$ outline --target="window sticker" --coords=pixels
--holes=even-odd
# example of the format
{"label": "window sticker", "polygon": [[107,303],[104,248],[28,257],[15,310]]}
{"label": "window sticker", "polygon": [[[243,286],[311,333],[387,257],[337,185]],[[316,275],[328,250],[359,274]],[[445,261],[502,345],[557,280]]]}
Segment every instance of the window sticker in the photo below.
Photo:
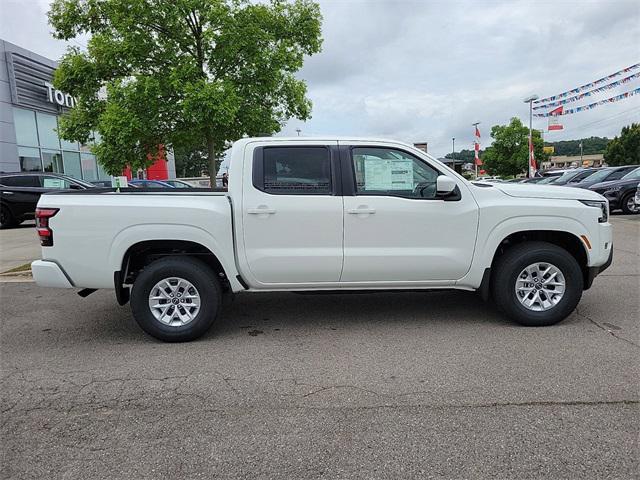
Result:
{"label": "window sticker", "polygon": [[43,187],[46,188],[63,189],[64,187],[64,181],[63,179],[51,178],[44,178],[43,181]]}
{"label": "window sticker", "polygon": [[398,191],[399,190],[413,190],[413,161],[410,159],[387,159],[365,158],[364,165],[364,189],[377,191],[386,190]]}

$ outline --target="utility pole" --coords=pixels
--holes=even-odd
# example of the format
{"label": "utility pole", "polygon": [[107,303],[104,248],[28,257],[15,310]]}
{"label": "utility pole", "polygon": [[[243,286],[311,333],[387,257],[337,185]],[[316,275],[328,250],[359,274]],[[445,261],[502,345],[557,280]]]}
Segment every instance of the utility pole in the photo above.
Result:
{"label": "utility pole", "polygon": [[581,140],[579,145],[580,147],[580,156],[581,162],[580,167],[584,166],[583,165],[583,143]]}
{"label": "utility pole", "polygon": [[529,103],[529,135],[528,142],[529,152],[528,161],[527,176],[529,179],[532,175],[532,167],[534,160],[534,153],[532,135],[532,103],[540,97],[534,94],[524,99],[524,103]]}
{"label": "utility pole", "polygon": [[453,137],[452,140],[452,161],[453,169],[455,172],[455,164],[456,166],[455,159],[455,137]]}

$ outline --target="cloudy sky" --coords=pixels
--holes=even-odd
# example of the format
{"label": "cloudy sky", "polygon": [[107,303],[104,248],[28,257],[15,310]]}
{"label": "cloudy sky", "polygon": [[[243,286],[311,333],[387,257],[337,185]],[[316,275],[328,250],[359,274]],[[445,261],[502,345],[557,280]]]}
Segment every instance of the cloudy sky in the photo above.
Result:
{"label": "cloudy sky", "polygon": [[[597,79],[640,61],[640,4],[639,0],[579,1],[483,1],[449,2],[392,0],[321,0],[324,42],[323,52],[308,59],[300,74],[308,83],[310,97],[314,103],[313,118],[305,123],[291,120],[282,133],[295,135],[296,128],[300,128],[303,135],[350,135],[388,137],[410,142],[428,141],[430,153],[440,156],[451,151],[451,138],[456,137],[456,149],[471,148],[473,137],[472,123],[479,121],[484,145],[490,141],[488,133],[492,125],[507,122],[512,115],[528,120],[528,108],[521,100],[532,93],[547,97]],[[65,43],[51,39],[45,15],[49,0],[0,0],[0,37],[56,60],[64,51]],[[640,120],[640,95],[563,118],[565,131],[545,133],[547,140],[579,138],[593,135],[614,137],[623,125]],[[636,81],[572,105],[577,106],[640,87],[640,81]],[[545,128],[546,119],[534,119],[534,128]]]}

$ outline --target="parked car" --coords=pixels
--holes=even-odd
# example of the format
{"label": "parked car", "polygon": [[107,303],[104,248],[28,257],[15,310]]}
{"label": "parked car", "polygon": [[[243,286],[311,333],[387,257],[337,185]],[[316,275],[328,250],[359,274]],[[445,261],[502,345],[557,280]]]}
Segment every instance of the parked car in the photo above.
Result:
{"label": "parked car", "polygon": [[599,169],[597,172],[578,183],[571,186],[587,189],[596,184],[608,181],[618,180],[639,166],[637,165],[628,166],[608,167]]}
{"label": "parked car", "polygon": [[589,190],[560,187],[469,182],[447,166],[413,146],[394,141],[281,138],[241,138],[231,150],[229,191],[181,191],[166,188],[153,193],[129,191],[116,195],[101,190],[43,195],[38,206],[38,230],[42,245],[42,259],[32,263],[33,277],[41,287],[82,288],[83,297],[100,288],[114,289],[119,304],[130,302],[134,318],[147,333],[165,341],[189,341],[206,333],[223,307],[223,294],[247,292],[409,289],[448,289],[475,290],[517,322],[530,326],[554,325],[571,313],[596,275],[610,265],[612,258],[612,231],[606,199]]}
{"label": "parked car", "polygon": [[15,173],[0,173],[0,228],[9,228],[18,225],[26,220],[34,218],[37,203],[41,194],[53,191],[62,190],[86,189],[95,187],[92,184],[70,177],[54,173],[44,172],[17,172]]}
{"label": "parked car", "polygon": [[128,182],[128,184],[134,187],[145,188],[170,188],[172,189],[176,187],[164,181],[156,180],[136,179]]}
{"label": "parked car", "polygon": [[609,202],[611,211],[620,209],[626,214],[635,214],[640,213],[638,206],[635,201],[635,196],[640,180],[640,167],[633,170],[620,179],[615,181],[609,181],[596,184],[590,187],[591,190],[603,195]]}
{"label": "parked car", "polygon": [[549,179],[554,177],[548,177],[539,176],[535,177],[520,179],[519,183],[533,183],[531,184],[539,183],[545,180],[549,181]]}
{"label": "parked car", "polygon": [[98,180],[96,181],[91,181],[90,183],[97,187],[106,188],[110,188],[112,187],[112,183],[111,180]]}
{"label": "parked car", "polygon": [[547,182],[550,184],[556,186],[572,186],[587,178],[599,170],[592,168],[577,168],[575,169],[569,170],[560,176],[556,177],[551,181]]}
{"label": "parked car", "polygon": [[554,169],[544,170],[540,171],[540,174],[545,177],[558,177],[569,171],[575,170],[575,168],[556,168]]}
{"label": "parked car", "polygon": [[167,180],[163,180],[163,183],[166,183],[170,185],[175,188],[194,188],[194,186],[184,181],[176,179],[171,179]]}
{"label": "parked car", "polygon": [[636,189],[635,198],[635,202],[636,208],[640,209],[640,184]]}

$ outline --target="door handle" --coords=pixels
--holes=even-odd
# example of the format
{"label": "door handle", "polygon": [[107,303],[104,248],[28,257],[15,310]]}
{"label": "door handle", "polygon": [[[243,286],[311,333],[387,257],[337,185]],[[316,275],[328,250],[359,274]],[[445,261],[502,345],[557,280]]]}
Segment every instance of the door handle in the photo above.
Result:
{"label": "door handle", "polygon": [[13,195],[14,193],[15,192],[3,191],[2,194],[7,195]]}
{"label": "door handle", "polygon": [[269,208],[265,205],[261,205],[256,208],[248,208],[247,211],[248,214],[275,214],[277,210]]}
{"label": "door handle", "polygon": [[348,212],[350,214],[375,214],[376,212],[375,208],[371,208],[364,206],[353,209],[349,209]]}

